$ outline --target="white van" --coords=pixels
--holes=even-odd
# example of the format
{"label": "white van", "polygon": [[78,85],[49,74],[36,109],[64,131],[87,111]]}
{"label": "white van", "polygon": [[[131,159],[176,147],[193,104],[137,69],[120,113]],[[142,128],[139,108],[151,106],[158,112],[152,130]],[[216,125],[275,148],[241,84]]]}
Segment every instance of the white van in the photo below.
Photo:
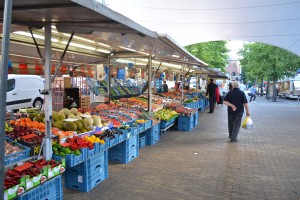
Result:
{"label": "white van", "polygon": [[42,108],[43,100],[44,96],[40,94],[39,90],[43,90],[44,88],[44,84],[43,80],[40,76],[34,75],[14,75],[10,74],[8,75],[7,86],[7,93],[6,110],[15,110],[21,108],[33,107],[38,108]]}
{"label": "white van", "polygon": [[280,81],[277,82],[278,86],[278,96],[281,97],[297,99],[300,94],[300,74],[299,74],[293,78],[291,78]]}

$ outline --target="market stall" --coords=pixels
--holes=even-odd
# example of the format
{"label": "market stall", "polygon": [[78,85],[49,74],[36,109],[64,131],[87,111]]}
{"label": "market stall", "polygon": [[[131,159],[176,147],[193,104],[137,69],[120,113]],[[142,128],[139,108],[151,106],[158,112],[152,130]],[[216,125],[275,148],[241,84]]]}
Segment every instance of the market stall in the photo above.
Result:
{"label": "market stall", "polygon": [[[191,131],[198,121],[198,108],[186,108],[183,103],[185,92],[181,92],[182,98],[178,101],[158,96],[152,96],[151,88],[153,80],[160,67],[174,69],[183,76],[190,70],[194,71],[206,67],[206,64],[193,57],[169,37],[165,35],[159,36],[130,20],[94,1],[56,1],[40,3],[15,1],[13,5],[12,23],[17,24],[12,26],[11,48],[10,57],[13,63],[25,63],[35,66],[35,71],[44,72],[45,84],[45,110],[25,109],[23,114],[11,115],[7,121],[6,127],[7,147],[10,156],[5,157],[1,148],[2,163],[1,170],[4,175],[4,162],[12,171],[6,170],[5,177],[10,180],[14,180],[13,185],[5,184],[5,198],[10,199],[17,197],[20,199],[54,189],[50,185],[59,185],[58,189],[49,194],[48,198],[57,195],[58,200],[62,198],[62,187],[60,175],[66,170],[65,175],[66,187],[85,192],[89,191],[108,177],[108,162],[128,163],[139,155],[139,148],[157,143],[160,135],[172,126],[176,125],[178,130]],[[80,109],[65,106],[55,112],[52,107],[53,86],[57,74],[69,73],[76,74],[83,65],[92,66],[84,71],[80,70],[81,75],[92,75],[85,78],[91,91],[99,83],[108,96],[108,104],[100,104],[95,107],[87,106],[74,102]],[[147,75],[149,92],[144,96],[127,98],[131,86],[117,80],[112,83],[112,73],[114,62],[118,63],[121,59],[126,59],[136,65],[143,66]],[[6,5],[2,51],[3,53],[2,66],[6,66],[9,55],[8,51],[10,20],[10,5],[7,0]],[[97,79],[98,75],[95,69],[101,63],[107,67],[107,82],[101,84]],[[1,123],[5,124],[5,116],[5,94],[1,101]],[[41,159],[26,160],[43,153],[45,160]],[[7,70],[3,70],[1,74],[1,80],[6,80]],[[15,168],[15,162],[23,162],[23,168]],[[1,81],[0,88],[6,90],[6,81]],[[32,166],[36,167],[39,171],[25,171]],[[24,67],[20,72],[29,72],[30,70]],[[142,64],[137,64],[136,59],[141,59]],[[44,22],[43,16],[51,17]],[[70,13],[81,13],[77,17]],[[155,69],[152,64],[159,64]],[[31,48],[36,47],[36,52]],[[84,102],[89,102],[88,97]],[[5,138],[0,138],[3,143]]]}

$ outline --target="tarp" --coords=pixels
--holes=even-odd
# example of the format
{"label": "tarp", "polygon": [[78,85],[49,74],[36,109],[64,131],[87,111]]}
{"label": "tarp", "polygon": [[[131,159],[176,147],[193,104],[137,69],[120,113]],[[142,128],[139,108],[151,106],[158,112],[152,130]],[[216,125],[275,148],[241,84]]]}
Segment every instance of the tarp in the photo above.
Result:
{"label": "tarp", "polygon": [[152,30],[159,32],[166,32],[180,44],[183,46],[201,42],[223,40],[236,40],[260,42],[284,48],[300,56],[300,1],[290,0],[253,0],[249,1],[223,0],[211,0],[207,1],[191,0],[187,0],[183,1],[179,0],[168,1],[154,0],[150,1],[146,0],[129,0],[125,1],[115,0],[107,0],[106,2],[110,8],[123,14]]}

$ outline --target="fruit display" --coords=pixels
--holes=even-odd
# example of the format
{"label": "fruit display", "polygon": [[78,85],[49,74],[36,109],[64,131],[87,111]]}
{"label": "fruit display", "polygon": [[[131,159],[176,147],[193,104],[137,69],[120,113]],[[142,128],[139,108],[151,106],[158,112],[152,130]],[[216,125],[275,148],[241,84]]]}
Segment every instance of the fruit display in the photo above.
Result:
{"label": "fruit display", "polygon": [[73,154],[77,156],[81,155],[81,151],[79,149],[77,145],[72,145],[72,149],[71,147],[71,143],[70,146],[66,147],[63,146],[58,144],[53,144],[52,146],[53,154],[61,157],[65,157],[68,154]]}
{"label": "fruit display", "polygon": [[106,144],[105,143],[105,141],[100,139],[101,138],[94,136],[96,135],[91,135],[93,136],[88,136],[84,137],[84,140],[94,143]]}
{"label": "fruit display", "polygon": [[18,146],[13,144],[13,143],[8,142],[10,141],[5,141],[5,156],[19,152],[24,150]]}
{"label": "fruit display", "polygon": [[197,109],[189,108],[182,106],[178,107],[175,109],[176,112],[181,114],[182,115],[190,115],[198,111]]}
{"label": "fruit display", "polygon": [[111,139],[115,138],[115,135],[113,134],[123,134],[122,132],[115,130],[113,130],[107,129],[102,132],[103,133],[97,134],[97,133],[93,135],[96,137],[100,138],[101,140],[105,140],[105,138],[109,138]]}
{"label": "fruit display", "polygon": [[[22,178],[24,177],[27,179],[33,178],[38,176],[41,174],[45,173],[45,169],[44,168],[46,167],[50,169],[54,168],[62,164],[62,162],[54,161],[55,160],[46,161],[43,159],[39,159],[41,160],[33,161],[29,161],[23,164],[12,169],[8,169],[5,173],[5,180],[4,184],[5,190],[19,184]],[[43,177],[39,177],[38,181],[40,183],[44,182],[47,178],[48,177],[41,178]],[[61,173],[65,170],[61,170],[60,173]]]}
{"label": "fruit display", "polygon": [[[44,125],[42,117],[38,116],[38,117],[29,118],[31,117],[24,118],[20,118],[15,120],[11,120],[10,123],[12,125],[18,126],[27,127],[31,129],[38,130],[40,132],[45,132],[45,123]],[[37,114],[34,113],[33,115],[32,113],[28,115],[32,115],[36,116]]]}
{"label": "fruit display", "polygon": [[42,140],[45,135],[44,133],[39,133],[36,131],[30,128],[21,126],[14,126],[12,131],[8,131],[5,133],[7,137],[12,138],[10,139],[23,140],[34,142],[36,139],[36,143],[40,143],[38,142]]}
{"label": "fruit display", "polygon": [[7,124],[9,123],[5,122],[5,131],[8,131],[9,132],[13,130],[13,127]]}
{"label": "fruit display", "polygon": [[154,116],[155,116],[161,119],[162,120],[168,121],[170,119],[176,116],[178,116],[178,113],[176,111],[169,109],[163,109],[159,111],[155,113],[154,112]]}

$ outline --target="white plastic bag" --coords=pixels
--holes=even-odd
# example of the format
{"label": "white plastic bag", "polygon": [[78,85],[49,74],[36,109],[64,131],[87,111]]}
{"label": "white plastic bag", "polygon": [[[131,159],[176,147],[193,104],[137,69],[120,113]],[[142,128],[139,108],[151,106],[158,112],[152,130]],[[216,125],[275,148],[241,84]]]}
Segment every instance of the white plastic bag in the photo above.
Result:
{"label": "white plastic bag", "polygon": [[253,127],[253,122],[251,118],[250,117],[246,117],[242,124],[242,128],[247,129],[252,129]]}

